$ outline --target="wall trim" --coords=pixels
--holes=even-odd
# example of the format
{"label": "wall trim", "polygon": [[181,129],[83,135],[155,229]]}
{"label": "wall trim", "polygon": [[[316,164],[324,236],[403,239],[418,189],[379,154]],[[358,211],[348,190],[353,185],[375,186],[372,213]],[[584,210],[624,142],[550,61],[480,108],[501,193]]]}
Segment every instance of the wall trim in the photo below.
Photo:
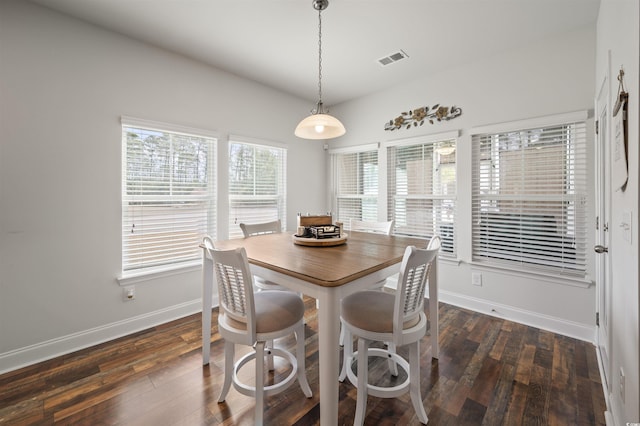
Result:
{"label": "wall trim", "polygon": [[596,338],[596,330],[595,326],[579,323],[518,308],[493,302],[488,300],[475,298],[452,292],[441,290],[439,292],[439,301],[488,315],[516,322],[560,334],[566,336],[595,344]]}
{"label": "wall trim", "polygon": [[601,346],[596,342],[596,353],[598,364],[599,371],[605,403],[606,409],[604,413],[605,421],[606,426],[616,426],[615,418],[614,418],[610,403],[611,399],[611,394],[608,388],[608,384],[604,372],[603,360],[601,350]]}
{"label": "wall trim", "polygon": [[502,133],[524,129],[528,129],[541,127],[561,125],[569,123],[586,121],[590,116],[590,110],[580,110],[571,112],[554,114],[550,115],[500,123],[484,125],[471,128],[470,133],[473,136],[478,134],[493,133]]}
{"label": "wall trim", "polygon": [[[202,308],[202,298],[190,301],[134,317],[60,337],[0,354],[0,374],[15,370],[57,357],[122,337],[181,318],[200,312]],[[218,306],[217,293],[213,299],[213,307]]]}

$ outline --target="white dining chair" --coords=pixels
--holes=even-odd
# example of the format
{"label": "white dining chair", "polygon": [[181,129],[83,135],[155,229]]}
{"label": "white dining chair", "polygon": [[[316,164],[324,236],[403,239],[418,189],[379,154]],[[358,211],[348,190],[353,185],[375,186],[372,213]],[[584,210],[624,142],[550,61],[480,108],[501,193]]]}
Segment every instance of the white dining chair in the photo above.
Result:
{"label": "white dining chair", "polygon": [[[420,376],[420,340],[426,333],[428,321],[424,309],[424,299],[427,282],[435,285],[436,276],[433,266],[437,260],[439,248],[427,249],[420,249],[410,245],[405,251],[402,261],[398,288],[395,294],[372,290],[358,292],[344,298],[341,303],[341,318],[347,340],[356,337],[358,341],[357,352],[353,353],[350,345],[345,345],[345,351],[349,352],[345,359],[347,368],[342,371],[347,374],[339,376],[342,382],[346,376],[357,389],[357,398],[354,425],[362,425],[366,415],[367,395],[384,398],[394,398],[408,392],[419,421],[426,424],[428,420],[421,397]],[[387,387],[370,384],[368,378],[369,356],[391,359],[407,373],[407,379],[400,384]],[[370,348],[373,341],[392,342],[394,347],[409,346],[409,362],[389,348]],[[357,361],[357,375],[353,373],[352,364],[354,357]]]}
{"label": "white dining chair", "polygon": [[[399,273],[387,278],[383,290],[390,293],[395,294],[397,288],[399,277]],[[437,249],[439,250],[441,246],[441,237],[434,234],[427,244],[426,248],[429,250]],[[397,365],[392,358],[389,358],[389,366],[390,370],[394,376],[398,375]],[[395,353],[396,349],[395,344],[391,341],[386,343],[390,352]],[[434,272],[437,271],[437,262],[433,262],[431,267],[433,268]],[[436,285],[435,282],[430,280],[429,285]],[[431,324],[428,324],[427,331],[428,335],[431,325]],[[428,294],[426,290],[424,294]]]}
{"label": "white dining chair", "polygon": [[[305,370],[304,303],[294,292],[265,290],[260,292],[253,292],[253,279],[245,249],[223,250],[208,248],[205,241],[205,247],[213,260],[215,281],[217,282],[219,301],[218,330],[225,342],[224,351],[224,380],[218,402],[224,402],[232,384],[238,392],[255,398],[255,425],[263,424],[264,399],[286,390],[297,379],[304,394],[309,399],[312,395]],[[265,360],[270,356],[281,357],[290,363],[291,369],[287,377],[272,385],[265,386]],[[267,341],[291,335],[295,333],[296,343],[295,357],[291,352],[284,349],[267,347]],[[255,360],[255,386],[251,386],[241,381],[239,371],[251,360]],[[235,344],[245,345],[253,349],[235,362]]]}
{"label": "white dining chair", "polygon": [[206,234],[203,238],[203,243],[208,250],[211,250],[215,248],[214,242],[211,236],[207,235]]}
{"label": "white dining chair", "polygon": [[281,226],[281,222],[278,218],[278,220],[268,222],[256,223],[252,224],[242,223],[239,224],[245,238],[256,235],[264,234],[277,233],[282,232]]}
{"label": "white dining chair", "polygon": [[394,220],[388,221],[363,221],[354,219],[350,219],[350,225],[349,229],[352,231],[368,232],[381,233],[379,234],[391,235],[393,230]]}
{"label": "white dining chair", "polygon": [[[248,238],[252,236],[276,233],[282,233],[281,222],[279,219],[274,221],[253,224],[241,223],[239,225],[245,238]],[[254,283],[256,290],[260,291],[265,290],[287,290],[286,288],[276,283],[267,280],[259,276],[254,276]]]}

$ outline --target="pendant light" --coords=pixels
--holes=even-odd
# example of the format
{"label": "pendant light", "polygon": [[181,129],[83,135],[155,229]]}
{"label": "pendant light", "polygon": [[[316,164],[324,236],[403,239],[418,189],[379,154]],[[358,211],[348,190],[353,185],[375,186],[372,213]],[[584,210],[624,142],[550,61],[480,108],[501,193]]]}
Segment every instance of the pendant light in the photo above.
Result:
{"label": "pendant light", "polygon": [[322,87],[321,83],[322,75],[322,26],[321,11],[328,7],[328,0],[312,0],[312,4],[315,10],[318,10],[319,32],[318,89],[319,98],[315,110],[311,110],[312,114],[301,121],[297,126],[295,130],[295,135],[301,138],[308,139],[330,139],[344,135],[346,132],[344,125],[336,118],[330,115],[324,110],[322,100]]}
{"label": "pendant light", "polygon": [[442,156],[444,156],[451,155],[456,149],[454,144],[450,142],[446,142],[444,143],[440,143],[436,148],[436,152]]}

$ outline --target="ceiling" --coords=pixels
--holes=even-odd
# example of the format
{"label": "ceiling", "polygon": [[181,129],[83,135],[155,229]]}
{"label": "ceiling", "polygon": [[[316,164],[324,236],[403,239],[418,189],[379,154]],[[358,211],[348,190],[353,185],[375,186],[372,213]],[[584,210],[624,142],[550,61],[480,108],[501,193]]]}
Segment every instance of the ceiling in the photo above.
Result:
{"label": "ceiling", "polygon": [[[330,6],[322,14],[322,97],[325,105],[333,105],[391,87],[402,81],[409,81],[523,45],[587,26],[595,26],[600,0],[330,0]],[[315,103],[318,97],[318,12],[313,9],[311,0],[30,0],[36,3],[127,36],[173,51]],[[383,67],[377,60],[401,50],[409,57]]]}

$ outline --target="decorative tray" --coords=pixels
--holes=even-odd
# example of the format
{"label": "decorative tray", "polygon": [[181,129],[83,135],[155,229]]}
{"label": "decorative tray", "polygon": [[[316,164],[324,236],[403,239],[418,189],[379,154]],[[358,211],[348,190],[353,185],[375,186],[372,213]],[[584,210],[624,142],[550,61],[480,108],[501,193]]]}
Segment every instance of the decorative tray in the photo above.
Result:
{"label": "decorative tray", "polygon": [[323,238],[319,239],[312,237],[300,237],[294,234],[292,237],[294,244],[306,246],[323,247],[337,246],[347,243],[348,234],[343,234],[339,237],[327,238]]}

